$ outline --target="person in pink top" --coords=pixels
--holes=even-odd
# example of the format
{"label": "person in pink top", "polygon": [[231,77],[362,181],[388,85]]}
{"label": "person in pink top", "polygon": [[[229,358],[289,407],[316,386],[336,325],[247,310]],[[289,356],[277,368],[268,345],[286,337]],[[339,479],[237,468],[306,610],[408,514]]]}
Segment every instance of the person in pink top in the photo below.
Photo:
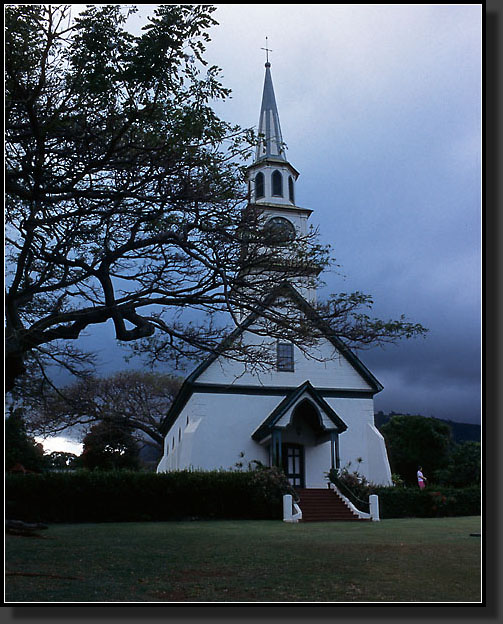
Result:
{"label": "person in pink top", "polygon": [[425,487],[425,481],[427,480],[425,476],[423,475],[421,466],[419,466],[417,473],[417,478],[419,487],[422,491]]}

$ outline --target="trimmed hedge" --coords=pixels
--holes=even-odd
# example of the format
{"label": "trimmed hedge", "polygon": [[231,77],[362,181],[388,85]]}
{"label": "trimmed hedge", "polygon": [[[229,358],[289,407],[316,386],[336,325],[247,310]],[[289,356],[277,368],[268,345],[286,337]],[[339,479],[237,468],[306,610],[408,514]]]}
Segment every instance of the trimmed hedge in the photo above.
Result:
{"label": "trimmed hedge", "polygon": [[284,485],[275,473],[262,470],[242,472],[208,472],[186,471],[159,474],[127,471],[104,472],[98,471],[82,471],[23,475],[9,474],[6,478],[6,512],[8,518],[34,522],[66,522],[153,521],[192,519],[282,519],[282,496]]}
{"label": "trimmed hedge", "polygon": [[[341,492],[353,500],[354,497],[361,500],[367,501],[370,494],[378,494],[380,518],[431,517],[481,515],[481,489],[479,485],[475,485],[459,488],[430,483],[424,490],[420,490],[417,486],[405,487],[398,485],[387,487],[383,487],[370,483],[355,471],[351,473],[346,469],[339,471],[332,469],[329,473],[329,477],[332,483],[341,488]],[[353,503],[363,511],[368,511],[360,503]],[[347,490],[351,493],[352,497],[348,495]]]}
{"label": "trimmed hedge", "polygon": [[481,515],[481,489],[477,486],[462,488],[450,488],[438,486],[431,486],[422,491],[416,488],[406,488],[394,487],[373,489],[379,498],[380,517],[384,519],[389,518],[420,517],[447,517],[473,515]]}
{"label": "trimmed hedge", "polygon": [[[35,522],[69,522],[152,521],[195,519],[282,519],[282,495],[288,491],[282,474],[271,469],[246,471],[215,471],[211,472],[187,471],[160,474],[125,471],[106,472],[98,471],[83,471],[37,474],[8,474],[6,478],[6,506],[7,518]],[[371,489],[378,495],[381,518],[427,517],[477,515],[481,513],[481,489],[477,486],[461,489],[431,486],[423,491],[415,488],[388,487]]]}

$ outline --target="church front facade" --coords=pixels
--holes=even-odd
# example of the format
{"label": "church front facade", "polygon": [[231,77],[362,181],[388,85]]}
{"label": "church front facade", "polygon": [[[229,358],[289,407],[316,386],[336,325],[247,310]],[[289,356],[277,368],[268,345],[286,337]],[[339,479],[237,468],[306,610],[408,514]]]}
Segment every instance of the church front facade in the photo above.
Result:
{"label": "church front facade", "polygon": [[[277,365],[261,372],[252,371],[243,363],[225,357],[225,351],[209,357],[186,379],[163,424],[164,453],[156,471],[162,472],[186,469],[227,470],[256,461],[266,465],[281,465],[293,486],[301,488],[326,487],[328,471],[332,468],[350,467],[375,484],[391,484],[391,474],[383,437],[374,425],[374,395],[383,388],[367,368],[342,342],[319,323],[322,336],[315,347],[308,352],[289,342],[258,337],[252,330],[257,317],[252,313],[234,334],[235,338],[256,344],[257,340],[265,341]],[[286,159],[270,71],[270,65],[267,61],[263,96],[259,124],[259,142],[254,163],[249,168],[250,201],[261,210],[270,223],[291,237],[304,235],[312,211],[295,205],[295,185],[299,174]],[[269,297],[268,306],[287,299],[312,323],[317,324],[319,319],[313,306],[316,294],[308,275],[294,284],[281,284]]]}

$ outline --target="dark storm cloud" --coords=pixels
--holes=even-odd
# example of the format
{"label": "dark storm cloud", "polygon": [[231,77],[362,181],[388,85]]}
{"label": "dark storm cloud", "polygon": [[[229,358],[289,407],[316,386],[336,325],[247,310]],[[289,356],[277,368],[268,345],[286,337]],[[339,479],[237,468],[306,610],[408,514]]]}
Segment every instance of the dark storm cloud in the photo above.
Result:
{"label": "dark storm cloud", "polygon": [[376,410],[416,413],[465,422],[480,422],[481,390],[481,375],[480,342],[476,331],[472,331],[472,326],[460,324],[457,331],[447,325],[435,324],[435,316],[430,316],[431,322],[435,325],[425,338],[414,339],[381,349],[375,349],[358,353],[362,359],[386,388],[376,398]]}

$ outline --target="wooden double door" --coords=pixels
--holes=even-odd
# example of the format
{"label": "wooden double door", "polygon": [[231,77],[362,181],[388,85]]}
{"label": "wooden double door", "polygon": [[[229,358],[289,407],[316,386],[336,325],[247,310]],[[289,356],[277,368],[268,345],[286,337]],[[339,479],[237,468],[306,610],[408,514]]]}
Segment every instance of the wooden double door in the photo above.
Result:
{"label": "wooden double door", "polygon": [[305,462],[304,445],[289,443],[284,443],[281,448],[282,462],[282,467],[291,485],[300,488],[305,488]]}

